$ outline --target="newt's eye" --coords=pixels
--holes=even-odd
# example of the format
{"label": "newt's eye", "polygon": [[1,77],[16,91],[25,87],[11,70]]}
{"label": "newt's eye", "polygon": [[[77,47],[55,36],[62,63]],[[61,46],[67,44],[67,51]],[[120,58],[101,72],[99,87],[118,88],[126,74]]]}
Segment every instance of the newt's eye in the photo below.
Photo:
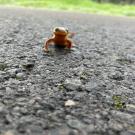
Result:
{"label": "newt's eye", "polygon": [[55,32],[58,32],[59,30],[59,28],[57,28],[56,27]]}

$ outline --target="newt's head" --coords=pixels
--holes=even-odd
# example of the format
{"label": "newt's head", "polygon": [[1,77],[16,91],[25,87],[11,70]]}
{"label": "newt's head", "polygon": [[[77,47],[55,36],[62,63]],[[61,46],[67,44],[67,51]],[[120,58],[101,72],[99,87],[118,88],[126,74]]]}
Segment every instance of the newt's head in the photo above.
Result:
{"label": "newt's head", "polygon": [[65,36],[69,34],[67,33],[69,33],[67,28],[63,27],[55,27],[53,31],[54,34],[57,35],[64,35],[62,36],[66,35]]}

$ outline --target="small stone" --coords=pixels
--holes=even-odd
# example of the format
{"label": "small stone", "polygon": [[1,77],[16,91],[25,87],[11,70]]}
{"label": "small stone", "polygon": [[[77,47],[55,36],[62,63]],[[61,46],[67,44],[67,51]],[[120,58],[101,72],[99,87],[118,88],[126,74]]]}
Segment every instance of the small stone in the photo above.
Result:
{"label": "small stone", "polygon": [[6,87],[6,94],[9,95],[13,95],[14,91],[14,89],[13,91],[10,87]]}
{"label": "small stone", "polygon": [[32,83],[28,83],[27,86],[32,86]]}
{"label": "small stone", "polygon": [[23,123],[25,122],[20,122],[17,126],[17,130],[18,132],[23,134],[26,133],[26,127],[27,125]]}
{"label": "small stone", "polygon": [[22,87],[18,88],[17,92],[22,93],[23,93],[27,90],[26,89],[25,87]]}
{"label": "small stone", "polygon": [[45,111],[43,110],[38,110],[36,114],[38,115],[36,116],[44,117],[45,115]]}
{"label": "small stone", "polygon": [[[71,129],[66,126],[63,126],[59,128],[55,128],[51,129],[49,134],[44,134],[47,135],[80,135],[79,133],[80,132],[74,129]],[[84,135],[82,133],[81,135]]]}
{"label": "small stone", "polygon": [[91,80],[91,81],[87,83],[84,87],[84,89],[85,89],[90,92],[95,91],[93,92],[97,91],[97,93],[100,89],[100,91],[105,89],[106,86],[101,82],[99,80],[99,82],[95,80]]}
{"label": "small stone", "polygon": [[4,76],[0,75],[0,82],[3,82],[4,80]]}
{"label": "small stone", "polygon": [[23,106],[20,110],[22,114],[27,114],[28,112],[29,111],[25,108]]}
{"label": "small stone", "polygon": [[80,129],[84,128],[84,124],[79,121],[80,120],[74,119],[69,119],[67,122],[68,126],[74,129]]}
{"label": "small stone", "polygon": [[0,117],[2,117],[6,115],[7,114],[7,110],[4,105],[1,105],[0,108]]}
{"label": "small stone", "polygon": [[13,111],[17,112],[20,111],[20,107],[18,106],[17,106],[13,108]]}
{"label": "small stone", "polygon": [[20,72],[20,69],[16,68],[15,69],[11,69],[7,71],[7,74],[8,72],[11,77],[15,77],[16,74]]}
{"label": "small stone", "polygon": [[25,115],[27,116],[21,116],[19,123],[22,124],[31,123],[36,119],[33,119],[33,117],[29,115]]}
{"label": "small stone", "polygon": [[109,127],[114,130],[117,131],[121,131],[123,128],[123,126],[117,122],[113,120],[110,120],[109,123]]}
{"label": "small stone", "polygon": [[124,80],[124,75],[121,74],[123,73],[116,71],[118,72],[115,71],[113,72],[108,76],[112,79],[115,80],[120,81]]}
{"label": "small stone", "polygon": [[7,114],[5,118],[5,122],[8,123],[12,123],[13,121],[11,115]]}
{"label": "small stone", "polygon": [[54,111],[55,109],[55,104],[49,103],[45,102],[47,101],[43,101],[39,103],[40,105],[44,107],[45,110],[49,110]]}
{"label": "small stone", "polygon": [[1,90],[0,93],[0,98],[4,96],[5,95]]}
{"label": "small stone", "polygon": [[17,102],[26,102],[28,99],[24,97],[21,97],[17,99]]}
{"label": "small stone", "polygon": [[129,131],[123,131],[123,133],[122,131],[120,135],[135,135],[135,132]]}
{"label": "small stone", "polygon": [[19,79],[23,79],[24,77],[24,73],[18,73],[17,75],[16,73],[16,78]]}
{"label": "small stone", "polygon": [[73,70],[75,75],[81,76],[82,75],[84,71],[84,67],[82,66],[72,69]]}
{"label": "small stone", "polygon": [[90,124],[86,127],[89,129],[86,129],[90,132],[96,131],[95,130],[95,126],[92,124]]}
{"label": "small stone", "polygon": [[1,135],[13,135],[15,134],[11,131],[6,131],[6,132]]}
{"label": "small stone", "polygon": [[96,82],[92,81],[90,82],[88,82],[85,86],[85,87],[87,91],[91,91],[97,89],[98,88],[98,84]]}
{"label": "small stone", "polygon": [[77,92],[73,98],[75,101],[79,101],[83,99],[84,99],[87,94],[86,92],[78,92],[78,94]]}
{"label": "small stone", "polygon": [[48,74],[52,72],[50,70],[46,70],[46,74]]}
{"label": "small stone", "polygon": [[11,69],[7,71],[10,75],[11,76],[15,76],[16,74],[16,69]]}
{"label": "small stone", "polygon": [[68,100],[65,102],[65,106],[75,106],[77,104],[72,100]]}
{"label": "small stone", "polygon": [[113,116],[114,117],[121,120],[121,121],[125,121],[132,124],[133,122],[134,124],[134,120],[132,115],[130,114],[118,111],[114,111],[114,109],[111,113]]}
{"label": "small stone", "polygon": [[131,104],[127,104],[126,106],[126,110],[130,112],[135,113],[135,105]]}
{"label": "small stone", "polygon": [[80,89],[82,84],[80,79],[66,79],[64,83],[64,87],[69,90],[76,90]]}
{"label": "small stone", "polygon": [[73,129],[74,130],[70,130],[68,134],[69,135],[78,135],[80,133],[78,131]]}
{"label": "small stone", "polygon": [[36,103],[35,99],[30,99],[32,100],[29,100],[28,104],[30,104],[30,106],[34,105]]}
{"label": "small stone", "polygon": [[29,126],[28,124],[28,128],[31,134],[35,135],[40,134],[42,134],[43,130],[41,126],[35,125],[30,124]]}
{"label": "small stone", "polygon": [[132,62],[135,62],[135,55],[131,54],[127,54],[126,58],[128,58],[126,59]]}
{"label": "small stone", "polygon": [[40,96],[36,96],[35,98],[34,96],[34,100],[37,102],[42,102],[42,98]]}
{"label": "small stone", "polygon": [[0,75],[5,75],[7,73],[5,72],[0,70]]}
{"label": "small stone", "polygon": [[35,60],[27,60],[23,62],[22,66],[26,69],[28,69],[28,70],[33,68],[35,64]]}

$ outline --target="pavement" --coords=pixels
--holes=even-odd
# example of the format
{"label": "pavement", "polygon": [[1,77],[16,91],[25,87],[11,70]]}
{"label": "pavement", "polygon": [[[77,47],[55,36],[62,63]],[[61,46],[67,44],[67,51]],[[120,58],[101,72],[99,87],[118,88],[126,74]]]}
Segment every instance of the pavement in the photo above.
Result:
{"label": "pavement", "polygon": [[[104,16],[89,14],[54,11],[35,9],[0,7],[0,135],[135,135],[135,18]],[[50,53],[43,53],[42,48],[45,40],[52,35],[52,29],[57,26],[61,26],[68,27],[70,31],[76,33],[75,37],[72,39],[75,45],[71,50],[60,49],[53,46],[50,47]]]}

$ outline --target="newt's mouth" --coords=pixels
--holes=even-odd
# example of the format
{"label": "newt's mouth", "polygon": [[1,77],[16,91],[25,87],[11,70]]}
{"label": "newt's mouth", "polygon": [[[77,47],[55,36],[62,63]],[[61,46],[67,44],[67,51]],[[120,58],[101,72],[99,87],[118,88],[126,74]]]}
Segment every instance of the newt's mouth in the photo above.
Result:
{"label": "newt's mouth", "polygon": [[67,34],[67,33],[59,31],[60,32],[54,32],[55,35],[66,36]]}

